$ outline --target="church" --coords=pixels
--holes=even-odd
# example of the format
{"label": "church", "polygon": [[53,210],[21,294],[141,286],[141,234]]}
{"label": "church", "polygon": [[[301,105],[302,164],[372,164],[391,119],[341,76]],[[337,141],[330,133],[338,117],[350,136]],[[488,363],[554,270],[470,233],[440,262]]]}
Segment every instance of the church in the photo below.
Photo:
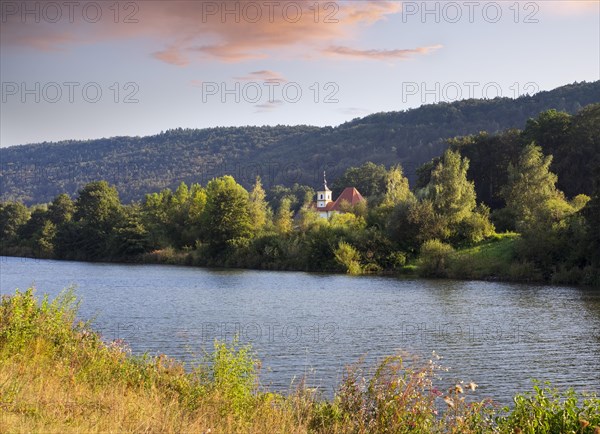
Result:
{"label": "church", "polygon": [[324,179],[323,186],[317,191],[316,210],[320,217],[324,218],[328,218],[337,213],[343,213],[342,206],[343,202],[347,206],[353,206],[365,200],[357,189],[353,187],[346,187],[334,202],[332,198],[332,191],[328,188],[325,173],[324,174]]}

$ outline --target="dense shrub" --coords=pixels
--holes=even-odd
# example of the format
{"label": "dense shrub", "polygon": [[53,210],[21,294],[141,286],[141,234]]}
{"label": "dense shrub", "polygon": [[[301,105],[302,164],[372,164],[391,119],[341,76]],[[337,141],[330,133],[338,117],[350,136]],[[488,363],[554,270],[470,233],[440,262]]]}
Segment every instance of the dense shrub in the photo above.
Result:
{"label": "dense shrub", "polygon": [[427,241],[422,245],[420,253],[420,267],[419,271],[422,276],[433,277],[448,277],[448,271],[454,250],[450,245],[443,243],[440,241],[435,239]]}

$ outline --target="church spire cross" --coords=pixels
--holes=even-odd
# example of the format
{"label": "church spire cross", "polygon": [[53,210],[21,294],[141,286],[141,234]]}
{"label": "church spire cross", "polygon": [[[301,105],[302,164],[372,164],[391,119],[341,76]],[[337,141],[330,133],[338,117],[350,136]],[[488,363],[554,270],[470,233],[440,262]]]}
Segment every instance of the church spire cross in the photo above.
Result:
{"label": "church spire cross", "polygon": [[326,175],[326,171],[324,171],[323,174],[323,184],[322,191],[329,192],[330,190],[327,185]]}

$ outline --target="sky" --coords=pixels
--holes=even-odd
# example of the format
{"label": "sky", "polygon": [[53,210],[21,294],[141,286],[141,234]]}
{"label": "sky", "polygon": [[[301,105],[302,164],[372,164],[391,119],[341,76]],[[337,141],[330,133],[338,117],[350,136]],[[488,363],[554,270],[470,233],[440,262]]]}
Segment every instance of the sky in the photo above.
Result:
{"label": "sky", "polygon": [[2,97],[0,108],[0,147],[47,141],[156,134],[167,129],[254,125],[335,125],[376,112],[404,110],[428,103],[473,98],[513,97],[551,89],[573,82],[600,80],[600,0],[574,1],[468,1],[460,2],[358,1],[329,2],[303,1],[1,1],[0,66]]}

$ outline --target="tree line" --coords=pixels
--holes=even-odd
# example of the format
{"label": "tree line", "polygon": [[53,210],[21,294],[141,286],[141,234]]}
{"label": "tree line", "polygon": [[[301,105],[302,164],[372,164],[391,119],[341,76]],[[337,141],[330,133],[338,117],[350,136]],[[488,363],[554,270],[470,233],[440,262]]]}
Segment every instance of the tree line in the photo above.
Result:
{"label": "tree line", "polygon": [[[0,203],[0,230],[3,254],[96,261],[168,262],[194,265],[362,273],[400,273],[418,270],[424,275],[461,277],[468,276],[469,260],[458,261],[460,252],[502,239],[498,232],[511,234],[510,251],[505,262],[487,270],[480,277],[546,280],[567,283],[600,284],[600,165],[584,187],[562,181],[553,171],[553,157],[544,153],[538,141],[556,139],[554,146],[561,151],[574,136],[569,128],[557,129],[564,121],[573,122],[566,114],[550,111],[531,121],[525,131],[509,131],[494,135],[483,134],[455,139],[443,154],[421,169],[420,183],[412,189],[401,165],[386,166],[369,163],[348,170],[332,184],[337,191],[346,186],[356,186],[367,199],[358,205],[342,204],[344,212],[327,219],[320,218],[313,208],[314,189],[296,183],[292,188],[279,185],[266,190],[259,177],[248,191],[231,176],[215,177],[204,185],[181,183],[176,190],[167,189],[146,195],[142,201],[123,204],[116,188],[105,181],[93,181],[82,188],[73,201],[68,194],[60,194],[48,204],[28,207],[19,202]],[[559,185],[572,185],[591,194],[565,195]],[[590,142],[597,148],[599,123],[591,123]],[[586,110],[585,116],[596,116],[600,105]],[[491,146],[512,139],[513,146],[501,147]]]}

